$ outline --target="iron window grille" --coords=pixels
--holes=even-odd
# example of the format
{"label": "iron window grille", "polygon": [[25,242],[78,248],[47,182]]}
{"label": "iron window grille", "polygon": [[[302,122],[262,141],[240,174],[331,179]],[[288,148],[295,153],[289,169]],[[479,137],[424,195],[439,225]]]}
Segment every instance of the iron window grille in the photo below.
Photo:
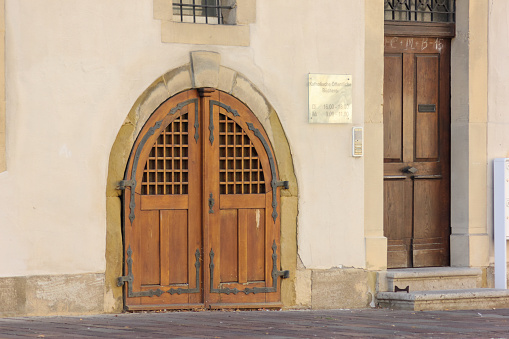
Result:
{"label": "iron window grille", "polygon": [[456,0],[385,0],[384,13],[386,21],[426,22],[455,23]]}
{"label": "iron window grille", "polygon": [[197,23],[214,24],[228,24],[235,23],[226,18],[230,18],[232,13],[236,6],[236,1],[230,0],[180,0],[176,1],[174,0],[173,5],[173,9],[174,21]]}

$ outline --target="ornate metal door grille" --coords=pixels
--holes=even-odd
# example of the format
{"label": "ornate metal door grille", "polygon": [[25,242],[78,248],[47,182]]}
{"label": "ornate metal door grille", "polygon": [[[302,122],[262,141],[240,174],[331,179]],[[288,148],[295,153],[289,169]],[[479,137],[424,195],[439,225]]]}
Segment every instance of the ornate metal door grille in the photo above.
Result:
{"label": "ornate metal door grille", "polygon": [[265,180],[262,167],[255,148],[244,130],[233,120],[223,114],[219,114],[220,136],[220,194],[254,194],[265,193]]}
{"label": "ornate metal door grille", "polygon": [[385,0],[385,21],[403,21],[428,22],[455,23],[456,0]]}
{"label": "ornate metal door grille", "polygon": [[148,195],[181,194],[188,194],[188,160],[188,114],[186,113],[174,121],[161,133],[151,151],[144,170],[142,186],[142,195]]}
{"label": "ornate metal door grille", "polygon": [[223,24],[225,23],[223,19],[224,15],[223,11],[227,11],[232,10],[235,6],[235,1],[221,0],[180,0],[177,2],[173,2],[173,15],[182,22],[204,23],[209,24]]}

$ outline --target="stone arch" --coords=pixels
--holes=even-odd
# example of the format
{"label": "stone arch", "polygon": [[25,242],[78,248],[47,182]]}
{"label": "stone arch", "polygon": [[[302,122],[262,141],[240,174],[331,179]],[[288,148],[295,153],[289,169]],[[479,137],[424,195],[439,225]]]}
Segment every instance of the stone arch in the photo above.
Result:
{"label": "stone arch", "polygon": [[121,192],[118,188],[118,182],[122,180],[129,156],[135,141],[146,121],[159,105],[169,98],[180,92],[194,88],[212,87],[230,94],[248,106],[263,126],[273,146],[281,180],[288,180],[291,188],[281,191],[281,266],[291,272],[290,279],[282,280],[282,301],[285,306],[295,305],[295,275],[297,267],[297,209],[298,189],[290,147],[277,113],[259,90],[243,75],[229,68],[220,65],[220,54],[206,51],[193,51],[190,62],[168,72],[154,81],[135,102],[120,129],[114,142],[110,153],[106,191],[106,210],[107,214],[106,237],[105,308],[105,312],[120,312],[123,307],[122,289],[117,286],[117,278],[122,275],[122,247]]}

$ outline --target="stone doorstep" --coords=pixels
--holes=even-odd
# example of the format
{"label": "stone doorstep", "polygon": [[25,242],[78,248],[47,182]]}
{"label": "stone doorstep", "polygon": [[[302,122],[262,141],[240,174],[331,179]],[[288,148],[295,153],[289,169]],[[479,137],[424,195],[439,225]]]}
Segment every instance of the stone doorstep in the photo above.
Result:
{"label": "stone doorstep", "polygon": [[[409,286],[410,292],[415,291],[446,290],[467,289],[480,288],[482,283],[482,270],[478,268],[450,267],[440,267],[438,268],[422,268],[400,269],[390,269],[385,272],[386,285],[379,285],[381,291],[385,290],[393,293],[395,286],[402,288]],[[384,279],[382,274],[381,279]]]}
{"label": "stone doorstep", "polygon": [[452,290],[418,291],[408,293],[402,292],[377,292],[377,299],[378,305],[384,308],[419,311],[460,310],[486,309],[501,308],[509,308],[509,290],[501,289],[488,289],[478,288],[476,289]]}

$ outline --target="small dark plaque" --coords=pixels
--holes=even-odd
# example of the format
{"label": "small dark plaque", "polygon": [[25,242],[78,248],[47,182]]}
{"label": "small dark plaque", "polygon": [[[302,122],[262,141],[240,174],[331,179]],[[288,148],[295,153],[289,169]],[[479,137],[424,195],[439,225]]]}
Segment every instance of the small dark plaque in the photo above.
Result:
{"label": "small dark plaque", "polygon": [[436,112],[436,105],[434,104],[422,104],[418,105],[418,112]]}

